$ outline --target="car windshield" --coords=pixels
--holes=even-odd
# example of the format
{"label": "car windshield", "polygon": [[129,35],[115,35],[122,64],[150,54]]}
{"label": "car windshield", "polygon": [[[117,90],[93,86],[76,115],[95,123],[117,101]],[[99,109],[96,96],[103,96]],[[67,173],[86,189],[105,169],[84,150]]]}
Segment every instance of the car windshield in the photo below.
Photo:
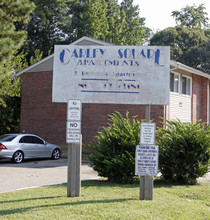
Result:
{"label": "car windshield", "polygon": [[0,138],[0,142],[8,142],[12,141],[16,136],[17,138],[17,135],[12,134],[14,135],[8,134],[10,135],[7,134],[5,135],[1,135]]}

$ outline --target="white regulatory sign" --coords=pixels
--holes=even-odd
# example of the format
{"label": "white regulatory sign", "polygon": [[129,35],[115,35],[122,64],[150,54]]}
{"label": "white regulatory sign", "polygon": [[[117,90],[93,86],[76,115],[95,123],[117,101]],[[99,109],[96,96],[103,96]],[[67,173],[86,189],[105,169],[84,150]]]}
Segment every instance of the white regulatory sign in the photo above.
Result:
{"label": "white regulatory sign", "polygon": [[77,100],[71,99],[72,100],[68,100],[67,113],[67,120],[72,120],[72,121],[76,120],[77,121],[81,121],[81,114],[82,108],[82,104],[81,100]]}
{"label": "white regulatory sign", "polygon": [[152,146],[144,145],[146,146],[140,145],[139,144],[136,148],[135,159],[135,175],[146,176],[157,176],[158,172],[158,146],[154,145]]}
{"label": "white regulatory sign", "polygon": [[155,143],[155,123],[147,123],[143,122],[144,123],[141,123],[140,139],[140,144],[143,145],[154,145]]}
{"label": "white regulatory sign", "polygon": [[67,121],[66,137],[66,143],[80,143],[81,129],[81,122],[79,121]]}

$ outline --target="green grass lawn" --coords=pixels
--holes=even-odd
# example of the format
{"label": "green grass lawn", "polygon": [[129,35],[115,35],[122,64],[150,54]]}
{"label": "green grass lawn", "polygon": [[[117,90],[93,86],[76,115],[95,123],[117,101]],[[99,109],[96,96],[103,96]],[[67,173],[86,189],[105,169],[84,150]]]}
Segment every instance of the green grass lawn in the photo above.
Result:
{"label": "green grass lawn", "polygon": [[201,220],[203,219],[210,220],[210,183],[203,183],[198,185],[192,186],[154,185],[154,197],[152,201],[139,200],[139,184],[125,185],[114,184],[104,181],[94,180],[96,181],[86,181],[82,182],[81,197],[67,198],[67,188],[66,184],[55,186],[49,186],[0,194],[0,219],[19,220],[25,219],[29,220],[40,219],[94,219],[148,219],[172,219],[181,220],[179,219],[194,220],[196,219]]}

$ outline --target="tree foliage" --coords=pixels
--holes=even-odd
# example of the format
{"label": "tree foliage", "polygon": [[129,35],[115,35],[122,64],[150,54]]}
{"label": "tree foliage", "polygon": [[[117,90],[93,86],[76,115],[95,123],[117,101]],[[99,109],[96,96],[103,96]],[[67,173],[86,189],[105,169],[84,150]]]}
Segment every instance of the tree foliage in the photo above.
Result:
{"label": "tree foliage", "polygon": [[144,25],[144,18],[140,18],[138,6],[133,6],[133,0],[124,0],[120,6],[116,0],[48,0],[44,1],[40,0],[31,0],[35,3],[36,8],[31,15],[29,25],[25,27],[28,33],[28,38],[24,48],[29,54],[28,61],[30,56],[34,55],[35,49],[43,50],[43,57],[47,56],[49,49],[53,52],[55,44],[68,44],[84,36],[86,36],[114,43],[119,45],[123,44],[134,45],[142,45],[149,36],[149,30]]}
{"label": "tree foliage", "polygon": [[148,29],[144,26],[145,18],[140,18],[139,15],[139,7],[138,5],[134,6],[133,4],[133,0],[123,0],[121,3],[121,11],[122,9],[125,13],[125,26],[123,34],[125,39],[126,39],[126,42],[123,43],[126,45],[142,45],[149,35],[149,29]]}
{"label": "tree foliage", "polygon": [[177,26],[175,27],[171,27],[167,28],[162,31],[158,32],[154,35],[150,41],[150,45],[163,45],[161,46],[167,45],[171,47],[171,59],[181,62],[192,67],[199,68],[199,64],[197,65],[193,65],[196,63],[192,63],[192,58],[194,55],[192,49],[197,48],[198,48],[203,44],[207,43],[208,39],[205,35],[203,30],[197,29],[193,29],[181,26]]}
{"label": "tree foliage", "polygon": [[[174,27],[170,27],[158,32],[152,37],[150,41],[150,45],[154,45],[171,46],[171,59],[180,62],[207,73],[210,73],[210,68],[209,70],[210,62],[210,52],[209,48],[210,38],[210,33],[209,29],[201,29],[200,26],[202,25],[204,26],[208,20],[205,13],[203,12],[205,8],[202,4],[199,8],[190,7],[188,6],[180,12],[174,11],[173,14],[176,17],[177,21],[180,25]],[[203,18],[202,20],[197,19],[199,16]],[[187,21],[187,18],[192,20],[191,21]],[[185,16],[187,17],[185,21]],[[201,23],[197,22],[200,21]]]}
{"label": "tree foliage", "polygon": [[3,101],[5,96],[16,97],[14,96],[20,97],[21,93],[21,79],[15,77],[15,73],[16,73],[23,69],[28,67],[28,64],[25,57],[27,55],[23,52],[19,53],[21,54],[13,54],[11,58],[8,60],[6,64],[2,65],[5,68],[2,68],[2,76],[0,79],[0,105],[4,105],[4,103]]}
{"label": "tree foliage", "polygon": [[28,0],[11,0],[7,1],[5,0],[1,0],[0,5],[0,65],[10,58],[11,55],[13,54],[14,50],[19,49],[23,43],[25,38],[26,38],[26,31],[20,30],[18,31],[15,26],[15,23],[20,22],[18,23],[24,24],[28,22],[30,13],[31,13],[34,8],[34,4],[33,4]]}
{"label": "tree foliage", "polygon": [[[17,53],[13,54],[9,60],[4,64],[1,64],[0,69],[2,69],[1,71],[0,84],[0,125],[1,123],[0,130],[0,134],[7,133],[15,132],[19,132],[20,113],[21,91],[21,86],[22,82],[20,77],[16,77],[15,74],[23,69],[27,68],[28,67],[28,63],[26,58],[26,54],[23,50],[21,53]],[[35,52],[36,56],[37,57],[31,57],[31,62],[33,63],[38,61],[42,59],[42,52],[38,51]]]}
{"label": "tree foliage", "polygon": [[208,15],[206,11],[205,11],[206,9],[203,3],[197,7],[195,5],[191,6],[187,5],[186,7],[181,9],[181,11],[172,11],[172,16],[174,17],[177,24],[185,27],[194,28],[200,28],[200,29],[208,26]]}
{"label": "tree foliage", "polygon": [[28,66],[25,58],[25,54],[23,52],[18,55],[14,55],[8,60],[6,64],[2,64],[3,68],[1,73],[2,75],[0,79],[0,125],[1,123],[0,130],[0,134],[7,133],[15,132],[19,132],[20,112],[20,104],[21,98],[20,100],[21,86],[21,79],[19,78],[15,78],[15,72],[27,67]]}
{"label": "tree foliage", "polygon": [[46,1],[40,0],[31,0],[36,6],[35,10],[31,13],[30,17],[30,21],[27,26],[20,27],[25,29],[28,33],[28,37],[26,43],[23,48],[28,54],[27,56],[29,61],[31,56],[35,56],[35,51],[38,50],[43,51],[43,56],[46,57],[49,51],[54,49],[54,45],[64,41],[69,30],[71,24],[71,20],[69,12],[68,1],[66,0],[44,0]]}

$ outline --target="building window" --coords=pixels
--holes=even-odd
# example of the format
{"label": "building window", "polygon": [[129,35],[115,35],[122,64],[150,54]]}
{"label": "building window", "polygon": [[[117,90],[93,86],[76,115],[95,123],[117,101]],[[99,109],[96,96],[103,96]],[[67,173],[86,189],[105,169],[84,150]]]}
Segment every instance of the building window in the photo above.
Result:
{"label": "building window", "polygon": [[170,73],[170,91],[172,92],[179,93],[179,75],[174,73]]}
{"label": "building window", "polygon": [[182,77],[182,94],[187,95],[191,95],[191,78],[183,76]]}

